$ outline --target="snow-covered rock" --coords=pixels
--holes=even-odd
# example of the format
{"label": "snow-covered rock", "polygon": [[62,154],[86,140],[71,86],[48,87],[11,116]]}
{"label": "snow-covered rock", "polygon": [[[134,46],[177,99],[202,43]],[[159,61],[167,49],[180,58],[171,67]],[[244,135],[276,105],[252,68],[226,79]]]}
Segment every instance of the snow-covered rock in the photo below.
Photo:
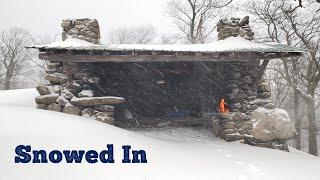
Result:
{"label": "snow-covered rock", "polygon": [[255,139],[257,139],[264,142],[275,140],[284,140],[293,138],[296,134],[296,133],[295,129],[291,123],[288,113],[285,110],[281,109],[267,109],[260,107],[259,108],[252,112],[252,118],[254,118],[255,123],[255,126],[252,132]]}
{"label": "snow-covered rock", "polygon": [[81,98],[82,97],[93,97],[94,95],[93,91],[91,90],[83,90],[79,93],[78,92],[78,96]]}

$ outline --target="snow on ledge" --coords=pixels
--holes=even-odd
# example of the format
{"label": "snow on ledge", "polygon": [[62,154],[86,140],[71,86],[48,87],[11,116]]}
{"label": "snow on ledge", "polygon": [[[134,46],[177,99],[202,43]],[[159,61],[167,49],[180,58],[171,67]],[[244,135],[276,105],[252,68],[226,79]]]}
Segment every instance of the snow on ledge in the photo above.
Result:
{"label": "snow on ledge", "polygon": [[73,38],[69,38],[65,41],[55,42],[50,44],[44,45],[35,46],[32,48],[57,49],[67,49],[90,50],[112,50],[121,51],[125,50],[142,51],[169,51],[192,52],[222,52],[243,51],[274,52],[302,52],[303,50],[285,45],[280,44],[260,43],[255,42],[244,39],[240,37],[229,37],[229,38],[211,43],[205,44],[150,44],[95,44],[82,40]]}

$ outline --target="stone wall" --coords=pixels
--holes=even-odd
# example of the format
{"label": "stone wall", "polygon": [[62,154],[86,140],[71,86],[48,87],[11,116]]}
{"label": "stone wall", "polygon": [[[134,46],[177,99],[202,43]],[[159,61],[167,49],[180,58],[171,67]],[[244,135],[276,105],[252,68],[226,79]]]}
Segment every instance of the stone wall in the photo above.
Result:
{"label": "stone wall", "polygon": [[[99,79],[90,77],[83,71],[77,70],[78,65],[64,65],[59,62],[48,62],[48,69],[46,73],[45,79],[48,80],[48,84],[44,85],[40,85],[36,88],[41,96],[36,97],[37,108],[40,109],[48,110],[92,118],[105,123],[112,124],[114,123],[113,115],[114,109],[114,105],[124,103],[125,99],[119,97],[103,96],[95,97],[95,91],[89,87],[94,87],[92,84],[98,83]],[[71,72],[79,72],[72,75],[72,80],[68,82],[68,78],[65,74],[65,70],[69,68],[73,68]]]}
{"label": "stone wall", "polygon": [[[125,99],[120,97],[102,96],[97,97],[93,88],[99,81],[99,79],[95,77],[90,77],[88,73],[77,64],[62,63],[57,61],[58,62],[48,62],[45,78],[48,82],[47,84],[36,86],[40,96],[36,97],[37,108],[40,109],[48,110],[92,118],[109,124],[113,124],[114,120],[113,116],[114,112],[114,105],[120,104],[124,103]],[[62,37],[64,41],[69,38],[74,38],[84,40],[93,43],[100,43],[100,31],[98,21],[94,19],[71,19],[63,20],[61,25],[63,29]]]}

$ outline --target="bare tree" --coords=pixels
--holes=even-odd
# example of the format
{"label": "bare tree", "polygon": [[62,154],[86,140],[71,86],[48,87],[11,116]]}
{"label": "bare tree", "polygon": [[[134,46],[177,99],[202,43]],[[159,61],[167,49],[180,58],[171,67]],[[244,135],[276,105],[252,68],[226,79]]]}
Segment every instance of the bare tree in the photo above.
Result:
{"label": "bare tree", "polygon": [[170,0],[167,5],[167,14],[173,19],[173,23],[177,26],[178,30],[185,36],[188,42],[192,44],[199,43],[204,43],[209,36],[214,30],[215,26],[213,22],[218,15],[218,10],[223,7],[226,6],[232,2],[232,0]]}
{"label": "bare tree", "polygon": [[119,27],[112,30],[109,34],[108,39],[110,43],[121,44],[146,44],[152,42],[156,36],[156,31],[154,26],[149,24],[150,25],[144,25],[133,27]]}
{"label": "bare tree", "polygon": [[[320,42],[320,15],[314,7],[314,2],[308,1],[304,8],[296,8],[289,0],[281,0],[277,1],[271,0],[264,0],[263,2],[251,1],[247,6],[247,10],[256,16],[259,22],[263,24],[266,28],[267,39],[280,43],[285,43],[292,46],[301,47],[307,50],[307,53],[300,59],[295,58],[287,59],[283,59],[283,69],[278,72],[288,83],[294,92],[295,116],[296,127],[299,133],[300,132],[300,124],[298,112],[299,112],[299,98],[302,98],[306,104],[307,110],[309,133],[309,154],[318,155],[317,142],[317,132],[315,114],[316,106],[317,88],[319,88],[320,76],[319,44]],[[301,134],[298,134],[298,137],[297,141],[300,141]],[[299,148],[301,142],[297,142]]]}
{"label": "bare tree", "polygon": [[23,74],[23,68],[26,66],[27,62],[31,57],[29,53],[25,48],[26,45],[31,42],[31,37],[29,33],[25,30],[20,28],[13,28],[8,31],[2,31],[0,39],[0,83],[5,90],[10,89],[13,84],[13,79],[19,75]]}
{"label": "bare tree", "polygon": [[171,34],[165,33],[166,34],[162,34],[161,37],[161,44],[174,44],[178,42],[181,38],[179,35],[175,34]]}

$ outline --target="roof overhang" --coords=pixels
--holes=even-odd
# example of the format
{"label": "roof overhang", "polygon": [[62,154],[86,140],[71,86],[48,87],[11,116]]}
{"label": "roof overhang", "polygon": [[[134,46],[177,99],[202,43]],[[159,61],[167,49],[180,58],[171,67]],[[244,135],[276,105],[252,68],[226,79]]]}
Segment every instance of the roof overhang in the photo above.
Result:
{"label": "roof overhang", "polygon": [[34,46],[28,48],[35,48],[40,51],[39,55],[40,59],[52,61],[71,62],[177,62],[208,61],[218,62],[233,61],[243,61],[266,60],[301,56],[303,50],[298,48],[291,47],[286,45],[270,43],[258,43],[250,41],[237,37],[231,37],[224,40],[218,41],[213,43],[207,44],[177,45],[161,45],[139,44],[101,45],[93,44],[76,39],[72,39],[61,42],[57,42],[47,45]]}
{"label": "roof overhang", "polygon": [[51,50],[49,51],[43,51],[39,53],[39,58],[45,60],[51,61],[72,62],[176,62],[208,61],[218,62],[233,61],[245,61],[264,60],[268,60],[280,58],[296,57],[301,55],[301,52],[256,52],[252,51],[236,52],[191,52],[159,51],[140,51],[136,50],[116,51],[105,50],[101,51],[87,50]]}

